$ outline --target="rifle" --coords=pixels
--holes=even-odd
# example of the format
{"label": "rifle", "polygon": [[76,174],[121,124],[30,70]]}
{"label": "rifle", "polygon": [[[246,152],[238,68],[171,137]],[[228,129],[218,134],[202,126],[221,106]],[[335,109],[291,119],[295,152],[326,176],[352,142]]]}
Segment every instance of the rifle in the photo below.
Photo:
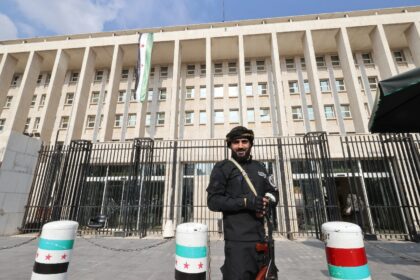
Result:
{"label": "rifle", "polygon": [[[268,204],[268,210],[265,219],[266,224],[267,228],[267,234],[265,238],[265,242],[257,243],[256,246],[256,252],[264,252],[264,265],[260,269],[256,277],[256,280],[277,280],[278,276],[277,274],[278,270],[275,264],[274,241],[272,235],[273,231],[272,214],[274,206],[270,201]],[[271,198],[269,196],[269,201]],[[273,196],[274,202],[275,200]]]}

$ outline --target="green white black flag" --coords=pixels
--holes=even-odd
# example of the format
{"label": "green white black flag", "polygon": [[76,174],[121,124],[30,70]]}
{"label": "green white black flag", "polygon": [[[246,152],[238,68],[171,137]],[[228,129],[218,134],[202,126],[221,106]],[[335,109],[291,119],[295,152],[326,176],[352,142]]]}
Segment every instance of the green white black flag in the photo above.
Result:
{"label": "green white black flag", "polygon": [[137,73],[136,89],[135,98],[136,100],[140,100],[141,103],[146,99],[148,90],[148,83],[151,65],[151,58],[153,43],[153,33],[143,33],[145,34],[140,34],[138,50]]}

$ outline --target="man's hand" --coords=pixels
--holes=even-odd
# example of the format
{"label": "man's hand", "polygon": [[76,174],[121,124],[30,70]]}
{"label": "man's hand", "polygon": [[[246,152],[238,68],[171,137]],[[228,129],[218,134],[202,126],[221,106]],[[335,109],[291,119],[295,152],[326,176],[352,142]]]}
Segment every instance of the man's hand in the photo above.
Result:
{"label": "man's hand", "polygon": [[258,213],[259,212],[263,212],[265,208],[267,201],[266,203],[266,198],[259,196],[254,196],[253,194],[249,194],[245,196],[246,203],[245,204],[245,208]]}
{"label": "man's hand", "polygon": [[267,207],[270,201],[269,200],[267,197],[263,197],[263,207],[262,211],[256,211],[256,214],[257,218],[261,218],[267,213],[266,210]]}

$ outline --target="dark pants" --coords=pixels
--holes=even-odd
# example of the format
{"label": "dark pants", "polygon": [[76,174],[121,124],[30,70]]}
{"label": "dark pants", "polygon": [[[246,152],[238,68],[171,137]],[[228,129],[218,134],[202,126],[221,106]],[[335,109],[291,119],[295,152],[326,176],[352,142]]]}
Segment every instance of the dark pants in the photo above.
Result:
{"label": "dark pants", "polygon": [[225,260],[224,264],[221,269],[223,276],[223,280],[255,280],[256,276],[263,261],[263,254],[256,252],[256,242],[225,241]]}

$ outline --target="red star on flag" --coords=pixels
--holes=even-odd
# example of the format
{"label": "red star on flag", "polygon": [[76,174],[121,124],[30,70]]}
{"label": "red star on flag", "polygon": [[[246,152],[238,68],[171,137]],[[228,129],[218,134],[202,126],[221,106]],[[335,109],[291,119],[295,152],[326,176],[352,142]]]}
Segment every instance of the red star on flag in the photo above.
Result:
{"label": "red star on flag", "polygon": [[144,44],[142,44],[141,47],[142,49],[144,46]]}
{"label": "red star on flag", "polygon": [[37,259],[39,255],[39,254],[37,251],[36,256]]}
{"label": "red star on flag", "polygon": [[184,264],[184,268],[187,269],[188,269],[189,265],[187,262]]}
{"label": "red star on flag", "polygon": [[45,257],[46,260],[49,260],[53,257],[49,254],[46,256]]}
{"label": "red star on flag", "polygon": [[176,264],[177,266],[178,261],[176,258]]}
{"label": "red star on flag", "polygon": [[198,264],[198,268],[201,269],[203,268],[203,264],[201,262]]}
{"label": "red star on flag", "polygon": [[62,260],[65,260],[67,256],[66,254],[63,254],[61,257]]}

